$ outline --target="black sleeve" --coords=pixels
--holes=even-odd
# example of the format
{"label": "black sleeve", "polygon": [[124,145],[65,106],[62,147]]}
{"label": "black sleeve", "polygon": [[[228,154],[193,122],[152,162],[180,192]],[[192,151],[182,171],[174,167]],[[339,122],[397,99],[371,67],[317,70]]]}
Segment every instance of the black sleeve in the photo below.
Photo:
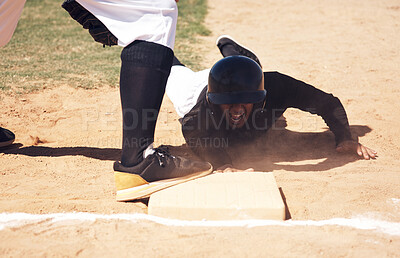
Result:
{"label": "black sleeve", "polygon": [[206,121],[206,115],[207,109],[201,107],[201,103],[199,103],[181,120],[182,126],[182,132],[186,142],[193,152],[203,160],[211,163],[215,169],[226,164],[232,164],[232,161],[226,150],[227,141],[219,132],[207,127],[209,127]]}
{"label": "black sleeve", "polygon": [[108,45],[106,46],[118,45],[118,39],[108,30],[106,26],[91,13],[78,3],[74,0],[65,0],[61,6],[69,13],[71,17],[82,25],[84,29],[88,29],[90,34],[96,42],[103,44],[103,46]]}
{"label": "black sleeve", "polygon": [[331,94],[326,93],[310,85],[283,74],[275,73],[275,76],[271,76],[275,85],[278,85],[280,94],[280,96],[284,96],[281,100],[287,108],[292,107],[321,116],[335,136],[336,145],[346,140],[352,140],[352,137],[346,113],[344,108],[339,99]]}

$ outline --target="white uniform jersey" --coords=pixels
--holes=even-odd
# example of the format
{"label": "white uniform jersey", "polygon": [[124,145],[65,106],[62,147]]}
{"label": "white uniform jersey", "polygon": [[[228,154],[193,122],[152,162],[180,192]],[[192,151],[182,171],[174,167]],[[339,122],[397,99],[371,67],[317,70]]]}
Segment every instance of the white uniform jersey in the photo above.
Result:
{"label": "white uniform jersey", "polygon": [[173,104],[175,109],[177,113],[181,118],[185,116],[196,104],[199,96],[203,89],[207,86],[210,69],[206,69],[198,72],[195,72],[185,66],[177,65],[172,66],[170,74],[168,78],[166,89],[166,93],[169,98]]}
{"label": "white uniform jersey", "polygon": [[175,0],[75,0],[102,22],[114,36],[118,38],[118,45],[124,47],[136,40],[143,40],[160,44],[173,49],[175,40],[176,27],[178,11]]}

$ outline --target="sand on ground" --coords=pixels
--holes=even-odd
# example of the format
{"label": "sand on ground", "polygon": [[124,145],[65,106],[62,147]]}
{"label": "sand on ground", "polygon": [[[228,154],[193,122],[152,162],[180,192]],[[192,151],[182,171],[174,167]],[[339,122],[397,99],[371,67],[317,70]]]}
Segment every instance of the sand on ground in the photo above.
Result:
{"label": "sand on ground", "polygon": [[[210,66],[221,57],[215,45],[215,39],[222,34],[228,34],[257,53],[265,71],[278,71],[313,85],[340,98],[347,112],[352,132],[358,135],[361,143],[378,151],[380,157],[375,160],[361,160],[354,156],[335,153],[333,136],[319,117],[292,108],[285,113],[286,125],[270,131],[262,144],[263,152],[258,153],[249,146],[248,151],[234,154],[236,168],[253,168],[258,171],[273,171],[288,207],[288,217],[295,221],[315,221],[360,217],[394,224],[394,234],[374,229],[360,229],[335,225],[313,226],[210,227],[182,226],[169,226],[147,220],[129,221],[114,219],[52,221],[48,219],[10,226],[0,227],[0,255],[5,256],[185,256],[317,256],[335,257],[398,256],[400,252],[400,147],[399,91],[400,79],[400,3],[394,0],[346,1],[329,1],[305,0],[295,1],[219,0],[209,2],[209,13],[205,22],[213,34],[203,38],[199,50],[204,57],[204,66]],[[66,86],[55,89],[47,89],[37,93],[22,95],[9,95],[1,93],[1,126],[11,129],[17,136],[15,143],[11,148],[0,150],[0,212],[42,214],[81,212],[94,214],[147,213],[146,202],[116,203],[112,165],[120,156],[121,138],[121,112],[118,88],[99,87],[93,90],[76,89]],[[173,152],[190,157],[194,156],[184,144],[177,116],[170,101],[165,97],[156,130],[156,144],[170,144]]]}

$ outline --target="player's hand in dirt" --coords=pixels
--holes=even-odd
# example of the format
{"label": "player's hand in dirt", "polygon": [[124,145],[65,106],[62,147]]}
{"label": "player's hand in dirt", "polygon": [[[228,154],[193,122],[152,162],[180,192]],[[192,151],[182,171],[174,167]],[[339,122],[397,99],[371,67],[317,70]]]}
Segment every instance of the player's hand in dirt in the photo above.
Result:
{"label": "player's hand in dirt", "polygon": [[244,170],[235,168],[230,164],[226,164],[218,168],[217,169],[215,172],[221,173],[236,172],[254,172],[254,170],[253,168],[249,168]]}
{"label": "player's hand in dirt", "polygon": [[337,151],[341,153],[357,153],[360,157],[365,159],[368,160],[372,158],[373,159],[374,159],[378,156],[376,151],[369,148],[355,141],[345,141],[341,143],[336,147]]}

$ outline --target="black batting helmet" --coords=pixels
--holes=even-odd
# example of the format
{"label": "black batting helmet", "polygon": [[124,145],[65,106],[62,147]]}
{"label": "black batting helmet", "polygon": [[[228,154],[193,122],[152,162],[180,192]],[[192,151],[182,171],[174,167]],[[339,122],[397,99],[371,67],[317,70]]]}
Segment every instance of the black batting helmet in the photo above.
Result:
{"label": "black batting helmet", "polygon": [[264,102],[266,95],[266,91],[264,88],[264,77],[260,66],[256,62],[249,58],[244,56],[229,56],[218,61],[211,69],[209,74],[207,96],[209,102],[216,105],[225,104],[252,103]]}

